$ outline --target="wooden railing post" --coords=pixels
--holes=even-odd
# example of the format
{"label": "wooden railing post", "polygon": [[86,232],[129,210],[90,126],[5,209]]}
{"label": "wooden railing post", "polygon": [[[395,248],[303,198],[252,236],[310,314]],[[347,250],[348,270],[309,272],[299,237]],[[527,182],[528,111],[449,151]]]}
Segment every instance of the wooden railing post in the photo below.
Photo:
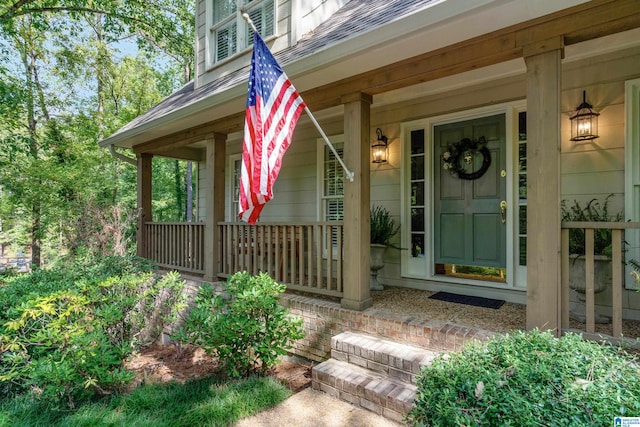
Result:
{"label": "wooden railing post", "polygon": [[628,338],[623,336],[623,307],[624,281],[623,273],[625,266],[623,254],[625,242],[623,232],[627,229],[640,229],[640,222],[562,222],[562,280],[561,284],[562,306],[562,331],[571,331],[568,319],[569,303],[569,282],[576,278],[570,278],[569,241],[569,234],[571,230],[584,230],[585,236],[585,318],[584,332],[586,337],[597,339],[602,337],[601,333],[596,334],[596,321],[598,317],[595,308],[595,291],[597,283],[594,243],[594,235],[597,230],[607,229],[611,231],[611,319],[611,334],[609,339],[614,341]]}
{"label": "wooden railing post", "polygon": [[217,280],[220,264],[219,242],[221,238],[220,231],[218,223],[224,221],[225,195],[225,190],[224,185],[225,181],[226,135],[216,133],[210,138],[206,140],[206,152],[205,156],[206,168],[205,217],[204,246],[204,258],[205,280],[213,281]]}
{"label": "wooden railing post", "polygon": [[137,233],[136,239],[137,243],[137,255],[141,257],[147,257],[147,238],[145,230],[145,222],[152,222],[152,211],[151,207],[152,195],[152,155],[147,153],[142,153],[137,155],[137,204],[138,210]]}

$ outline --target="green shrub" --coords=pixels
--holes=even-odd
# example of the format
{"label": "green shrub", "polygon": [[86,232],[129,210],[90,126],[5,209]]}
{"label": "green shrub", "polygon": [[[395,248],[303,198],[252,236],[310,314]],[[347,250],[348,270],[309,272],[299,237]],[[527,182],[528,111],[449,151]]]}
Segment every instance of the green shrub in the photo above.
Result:
{"label": "green shrub", "polygon": [[[129,267],[123,267],[121,276],[105,277],[103,273],[81,279],[77,266],[72,270],[40,271],[6,282],[1,290],[3,311],[0,315],[0,398],[26,391],[34,391],[38,396],[54,402],[65,402],[72,406],[78,401],[95,395],[108,394],[128,383],[133,374],[123,369],[122,362],[144,339],[149,340],[151,335],[149,320],[152,314],[160,312],[163,321],[172,321],[176,316],[176,311],[185,307],[182,290],[184,283],[176,272],[160,278],[152,273],[129,273]],[[109,273],[117,272],[113,269]]]}
{"label": "green shrub", "polygon": [[408,423],[427,426],[490,426],[501,425],[524,426],[600,426],[611,425],[615,416],[640,416],[640,374],[638,366],[632,358],[615,347],[582,340],[578,334],[568,334],[556,340],[549,332],[516,332],[512,335],[498,336],[484,344],[474,344],[457,353],[453,353],[436,359],[432,366],[424,368],[419,377],[416,404],[407,417]]}
{"label": "green shrub", "polygon": [[190,311],[181,329],[171,336],[181,343],[193,343],[202,347],[207,353],[217,355],[226,374],[232,377],[246,376],[253,373],[263,373],[277,363],[277,359],[292,347],[293,341],[303,338],[302,320],[290,317],[288,311],[278,304],[279,294],[285,291],[285,286],[277,283],[265,273],[253,277],[246,272],[239,272],[230,277],[224,294],[217,294],[211,285],[206,284],[201,287],[196,298],[196,304]]}

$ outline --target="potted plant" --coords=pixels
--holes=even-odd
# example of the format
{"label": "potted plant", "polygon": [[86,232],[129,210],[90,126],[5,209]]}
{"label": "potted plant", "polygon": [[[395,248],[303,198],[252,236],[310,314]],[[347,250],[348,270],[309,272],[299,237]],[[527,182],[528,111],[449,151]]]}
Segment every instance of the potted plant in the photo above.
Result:
{"label": "potted plant", "polygon": [[388,247],[397,247],[391,243],[391,239],[398,233],[400,226],[395,223],[388,210],[380,206],[373,206],[370,211],[370,221],[371,225],[370,236],[370,245],[371,249],[370,256],[371,281],[370,286],[370,290],[383,290],[384,288],[377,280],[378,271],[384,266],[384,253]]}
{"label": "potted plant", "polygon": [[[585,260],[585,231],[580,229],[571,229],[569,233],[569,244],[570,262],[569,287],[578,293],[579,305],[571,312],[571,317],[581,322],[585,322],[584,304],[586,287]],[[611,284],[612,278],[611,260],[612,230],[604,228],[594,230],[594,292],[598,293],[603,291]],[[608,209],[608,203],[613,194],[609,194],[601,205],[597,199],[593,199],[583,206],[576,200],[571,207],[567,207],[565,201],[561,202],[562,222],[603,222],[620,221],[624,218],[621,212],[611,216]],[[596,313],[596,323],[608,323],[609,319]]]}

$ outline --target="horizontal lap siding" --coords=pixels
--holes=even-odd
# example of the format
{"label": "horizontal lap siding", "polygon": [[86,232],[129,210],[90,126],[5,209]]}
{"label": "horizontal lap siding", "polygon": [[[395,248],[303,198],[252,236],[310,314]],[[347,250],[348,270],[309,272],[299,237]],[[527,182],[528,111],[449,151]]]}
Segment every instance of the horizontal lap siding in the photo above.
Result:
{"label": "horizontal lap siding", "polygon": [[205,4],[205,0],[198,0],[197,5],[197,10],[196,27],[197,31],[196,58],[196,69],[195,71],[197,76],[201,76],[205,72],[206,48],[206,25]]}

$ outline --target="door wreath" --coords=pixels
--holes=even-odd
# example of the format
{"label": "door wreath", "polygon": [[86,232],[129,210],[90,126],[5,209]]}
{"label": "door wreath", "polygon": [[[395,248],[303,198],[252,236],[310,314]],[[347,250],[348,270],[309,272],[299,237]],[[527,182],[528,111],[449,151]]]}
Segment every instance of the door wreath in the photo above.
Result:
{"label": "door wreath", "polygon": [[[449,146],[447,151],[442,154],[443,165],[443,169],[447,170],[453,176],[466,180],[474,180],[483,176],[488,169],[491,163],[491,155],[489,150],[486,146],[487,142],[483,135],[477,140],[472,140],[466,137],[460,141]],[[468,173],[463,165],[470,165],[473,161],[474,156],[478,151],[483,157],[482,166],[476,171]]]}

